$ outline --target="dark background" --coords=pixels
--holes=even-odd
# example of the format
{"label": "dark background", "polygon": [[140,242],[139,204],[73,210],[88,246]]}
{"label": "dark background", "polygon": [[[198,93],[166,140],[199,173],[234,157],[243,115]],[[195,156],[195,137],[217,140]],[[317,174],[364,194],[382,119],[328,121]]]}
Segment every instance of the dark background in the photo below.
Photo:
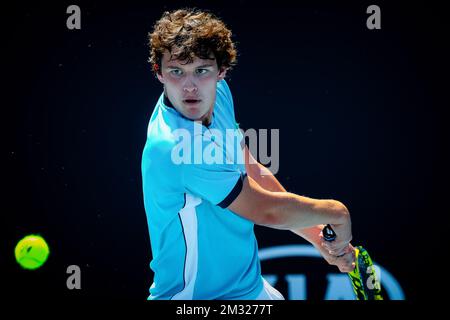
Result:
{"label": "dark background", "polygon": [[[312,1],[299,4],[288,2],[212,1],[158,3],[154,1],[113,3],[88,1],[62,2],[57,4],[28,2],[2,8],[2,127],[4,142],[2,150],[4,197],[2,201],[0,259],[4,290],[9,297],[40,296],[58,298],[93,298],[146,299],[153,275],[148,266],[151,254],[142,194],[140,163],[149,118],[162,87],[150,71],[147,33],[163,12],[185,6],[209,9],[223,19],[233,33],[239,54],[237,66],[227,78],[234,97],[236,117],[242,128],[280,128],[280,169],[277,177],[289,191],[317,198],[335,198],[345,203],[352,214],[354,243],[366,246],[374,259],[393,274],[401,285],[408,300],[434,299],[435,293],[428,286],[436,266],[443,243],[436,239],[445,218],[444,173],[444,152],[449,145],[444,131],[448,84],[445,62],[448,57],[444,47],[448,37],[443,7],[429,2],[334,2]],[[16,243],[28,233],[38,233],[45,237],[51,248],[50,258],[41,269],[31,272],[22,270],[15,261],[13,251]],[[291,233],[256,227],[260,247],[305,242]],[[66,267],[73,264],[80,266],[82,273],[82,290],[66,289]],[[66,8],[73,3],[81,7],[81,30],[68,30]],[[366,8],[373,3],[381,7],[381,30],[368,30]],[[311,288],[311,298],[320,299],[323,289]],[[320,267],[335,272],[323,262]]]}

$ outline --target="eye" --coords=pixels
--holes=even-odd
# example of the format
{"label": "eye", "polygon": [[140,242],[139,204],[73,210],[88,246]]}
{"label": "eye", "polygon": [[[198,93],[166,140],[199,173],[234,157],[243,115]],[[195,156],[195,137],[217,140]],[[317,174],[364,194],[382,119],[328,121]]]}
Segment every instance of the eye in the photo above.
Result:
{"label": "eye", "polygon": [[208,72],[210,70],[206,69],[198,69],[196,70],[197,74],[204,74]]}
{"label": "eye", "polygon": [[172,69],[170,72],[172,75],[179,76],[182,74],[182,71],[178,69]]}

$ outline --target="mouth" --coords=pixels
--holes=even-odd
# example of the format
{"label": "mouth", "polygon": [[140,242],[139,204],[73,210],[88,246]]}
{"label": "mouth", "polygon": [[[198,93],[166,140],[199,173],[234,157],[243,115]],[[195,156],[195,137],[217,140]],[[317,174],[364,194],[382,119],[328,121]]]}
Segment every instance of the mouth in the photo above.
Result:
{"label": "mouth", "polygon": [[189,105],[193,105],[198,103],[202,100],[196,99],[187,99],[183,100],[183,102]]}

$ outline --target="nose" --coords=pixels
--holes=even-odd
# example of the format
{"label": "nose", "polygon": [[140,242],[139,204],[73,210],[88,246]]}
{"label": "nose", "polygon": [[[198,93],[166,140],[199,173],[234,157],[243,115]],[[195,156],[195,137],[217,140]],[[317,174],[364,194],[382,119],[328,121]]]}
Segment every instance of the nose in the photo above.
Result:
{"label": "nose", "polygon": [[189,80],[188,78],[183,87],[183,91],[189,93],[195,92],[197,91],[197,87],[194,82],[190,79]]}
{"label": "nose", "polygon": [[190,93],[195,92],[197,91],[197,87],[196,87],[192,85],[190,86],[184,86],[183,90],[186,92]]}

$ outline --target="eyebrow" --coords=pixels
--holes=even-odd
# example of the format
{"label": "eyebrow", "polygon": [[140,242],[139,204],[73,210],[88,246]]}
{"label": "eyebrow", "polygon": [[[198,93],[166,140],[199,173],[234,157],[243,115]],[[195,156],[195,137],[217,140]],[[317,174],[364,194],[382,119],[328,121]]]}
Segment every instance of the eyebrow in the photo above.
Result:
{"label": "eyebrow", "polygon": [[[214,65],[210,64],[206,64],[196,67],[197,68],[212,67],[214,67]],[[176,66],[168,66],[165,68],[180,68],[182,67]]]}

